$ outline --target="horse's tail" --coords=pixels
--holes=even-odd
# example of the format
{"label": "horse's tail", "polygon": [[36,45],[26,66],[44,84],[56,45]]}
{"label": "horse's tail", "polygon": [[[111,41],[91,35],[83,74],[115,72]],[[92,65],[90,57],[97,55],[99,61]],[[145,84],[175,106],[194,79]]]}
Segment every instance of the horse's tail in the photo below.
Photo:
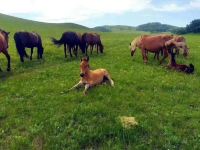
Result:
{"label": "horse's tail", "polygon": [[64,41],[63,36],[59,39],[61,40],[56,40],[55,38],[51,37],[51,42],[52,40],[53,44],[59,47],[63,44],[64,44]]}
{"label": "horse's tail", "polygon": [[14,36],[14,38],[16,46],[17,51],[21,58],[22,57],[25,55],[25,50],[23,48],[23,43],[21,42],[20,35],[17,33],[15,33]]}

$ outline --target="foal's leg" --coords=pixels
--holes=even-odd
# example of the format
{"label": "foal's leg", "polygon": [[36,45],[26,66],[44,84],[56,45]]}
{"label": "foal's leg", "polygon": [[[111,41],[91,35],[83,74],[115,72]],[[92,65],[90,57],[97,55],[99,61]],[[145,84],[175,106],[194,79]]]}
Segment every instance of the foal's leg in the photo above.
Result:
{"label": "foal's leg", "polygon": [[105,77],[108,79],[112,87],[114,87],[114,82],[111,78],[109,74],[110,73],[106,73]]}
{"label": "foal's leg", "polygon": [[96,45],[97,51],[97,55],[99,51],[99,45],[98,44]]}
{"label": "foal's leg", "polygon": [[31,48],[31,53],[30,60],[32,60],[33,48]]}
{"label": "foal's leg", "polygon": [[90,86],[91,85],[87,84],[86,83],[85,88],[83,92],[84,95],[88,94],[87,93],[87,89],[88,90]]}
{"label": "foal's leg", "polygon": [[66,91],[70,91],[79,87],[83,85],[83,84],[80,80],[78,83],[68,90]]}
{"label": "foal's leg", "polygon": [[[3,51],[3,52],[6,57],[8,62],[7,67],[7,71],[10,71],[10,56],[7,51]],[[1,70],[1,69],[0,68],[0,70]]]}

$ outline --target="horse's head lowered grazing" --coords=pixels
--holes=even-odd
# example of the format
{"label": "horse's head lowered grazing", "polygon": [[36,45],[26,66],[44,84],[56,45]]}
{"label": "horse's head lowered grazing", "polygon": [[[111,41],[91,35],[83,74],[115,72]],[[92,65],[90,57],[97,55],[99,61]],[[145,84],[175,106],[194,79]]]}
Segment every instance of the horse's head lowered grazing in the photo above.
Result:
{"label": "horse's head lowered grazing", "polygon": [[131,51],[131,56],[133,56],[136,50],[139,45],[139,44],[141,37],[137,37],[130,43],[130,47],[129,47]]}
{"label": "horse's head lowered grazing", "polygon": [[80,76],[83,77],[87,76],[88,71],[90,70],[89,67],[89,57],[88,56],[81,59],[80,68],[81,71]]}

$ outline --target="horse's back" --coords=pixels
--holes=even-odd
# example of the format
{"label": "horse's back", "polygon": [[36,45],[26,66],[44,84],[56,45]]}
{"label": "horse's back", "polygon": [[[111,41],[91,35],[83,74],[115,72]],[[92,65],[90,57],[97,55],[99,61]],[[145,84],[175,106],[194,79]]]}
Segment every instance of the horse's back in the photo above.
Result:
{"label": "horse's back", "polygon": [[31,48],[37,46],[38,46],[39,43],[41,43],[41,39],[39,35],[37,33],[31,32],[23,32],[19,31],[21,32],[17,32],[14,34],[14,38],[16,42],[16,43],[20,44],[25,47]]}

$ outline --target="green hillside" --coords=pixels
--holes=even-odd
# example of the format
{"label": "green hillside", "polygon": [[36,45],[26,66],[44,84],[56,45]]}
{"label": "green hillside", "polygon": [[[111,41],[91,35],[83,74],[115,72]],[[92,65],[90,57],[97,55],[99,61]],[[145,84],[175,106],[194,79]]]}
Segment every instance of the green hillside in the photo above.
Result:
{"label": "green hillside", "polygon": [[93,29],[97,31],[104,32],[137,32],[135,28],[136,27],[121,25],[107,25],[103,26],[98,26],[94,28]]}
{"label": "green hillside", "polygon": [[2,28],[6,30],[10,30],[11,32],[15,32],[21,30],[25,30],[30,31],[30,29],[34,31],[41,32],[48,32],[50,30],[57,31],[55,30],[64,31],[70,30],[73,31],[81,31],[90,30],[87,27],[72,23],[62,23],[58,24],[54,23],[45,23],[28,20],[14,17],[2,14],[0,14],[0,28]]}
{"label": "green hillside", "polygon": [[151,32],[158,32],[156,33],[161,32],[170,32],[174,30],[174,29],[178,29],[179,27],[174,26],[165,24],[162,24],[158,22],[153,22],[151,23],[143,24],[136,27],[136,30],[140,31]]}
{"label": "green hillside", "polygon": [[[100,85],[89,89],[87,97],[83,95],[83,88],[68,92],[65,91],[70,88],[79,81],[80,73],[80,59],[83,55],[79,53],[79,58],[64,58],[63,45],[59,49],[51,43],[50,37],[60,38],[62,32],[70,30],[80,32],[88,31],[90,29],[74,24],[52,24],[42,23],[24,20],[3,15],[0,15],[0,28],[3,28],[11,32],[9,44],[9,52],[11,56],[11,72],[6,72],[6,60],[4,55],[0,53],[0,65],[3,71],[0,74],[0,150],[27,150],[37,149],[54,150],[67,149],[72,150],[83,149],[122,150],[120,149],[134,150],[141,149],[166,150],[199,149],[200,145],[200,94],[199,90],[200,86],[200,54],[199,34],[194,34],[185,35],[190,51],[190,56],[186,59],[181,55],[178,56],[177,62],[186,64],[193,63],[195,67],[195,73],[192,75],[188,75],[168,69],[164,66],[168,63],[166,59],[165,64],[159,65],[158,61],[153,59],[154,54],[148,52],[148,64],[144,64],[142,59],[141,50],[137,50],[134,57],[130,56],[129,44],[133,39],[141,34],[140,32],[110,32],[100,33],[105,50],[103,54],[97,54],[95,49],[92,56],[89,51],[90,59],[90,66],[92,69],[105,68],[109,71],[115,83],[114,88],[107,84]],[[34,49],[33,61],[26,59],[24,63],[20,62],[19,57],[16,51],[13,35],[18,30],[36,31],[41,35],[44,47],[44,60],[37,60],[36,49]],[[134,116],[139,125],[131,128],[124,128],[120,121],[121,116]],[[27,53],[30,54],[30,49],[27,49]]]}

